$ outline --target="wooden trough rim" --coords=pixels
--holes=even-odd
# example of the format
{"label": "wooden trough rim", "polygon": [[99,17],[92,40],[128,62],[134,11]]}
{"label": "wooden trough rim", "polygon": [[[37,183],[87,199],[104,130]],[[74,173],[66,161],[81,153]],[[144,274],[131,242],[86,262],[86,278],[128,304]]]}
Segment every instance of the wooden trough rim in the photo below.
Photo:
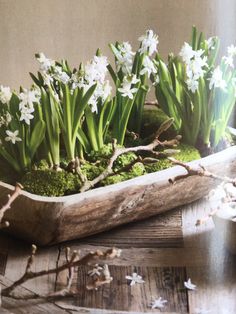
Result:
{"label": "wooden trough rim", "polygon": [[[173,167],[152,173],[143,175],[135,178],[103,187],[96,188],[85,192],[64,196],[56,197],[41,196],[22,190],[20,194],[32,200],[36,201],[52,203],[63,203],[69,205],[88,198],[91,196],[105,196],[107,192],[111,192],[121,190],[132,185],[146,186],[148,181],[149,186],[154,183],[169,184],[167,179],[180,175],[185,174],[187,171],[180,166],[173,166]],[[235,155],[234,157],[236,158],[236,146],[232,146],[222,151],[203,158],[186,163],[191,166],[197,166],[201,165],[207,167],[212,164],[221,162],[225,159],[230,159],[230,155]],[[12,191],[16,188],[14,186],[0,181],[0,187],[4,187]]]}

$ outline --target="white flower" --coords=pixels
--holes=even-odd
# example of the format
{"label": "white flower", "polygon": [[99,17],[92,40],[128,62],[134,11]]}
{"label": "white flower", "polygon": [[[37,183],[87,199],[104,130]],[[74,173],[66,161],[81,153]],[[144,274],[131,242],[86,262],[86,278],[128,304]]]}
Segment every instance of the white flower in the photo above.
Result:
{"label": "white flower", "polygon": [[151,303],[151,307],[152,309],[156,309],[156,308],[160,309],[164,308],[166,302],[167,303],[168,301],[161,298],[163,297],[159,297],[159,298],[152,301]]}
{"label": "white flower", "polygon": [[123,97],[127,97],[131,99],[133,99],[133,94],[137,92],[138,90],[138,88],[132,88],[132,84],[136,84],[140,80],[136,78],[136,75],[133,75],[131,79],[126,77],[125,77],[121,88],[118,88],[118,90],[121,94]]}
{"label": "white flower", "polygon": [[109,81],[107,79],[103,85],[103,90],[102,99],[104,102],[107,98],[108,97],[111,95],[112,88]]}
{"label": "white flower", "polygon": [[236,46],[232,45],[227,48],[228,55],[233,57],[234,56],[236,55]]}
{"label": "white flower", "polygon": [[45,57],[44,53],[39,53],[39,57],[38,55],[37,60],[39,61],[40,65],[40,70],[44,72],[48,71],[50,68],[51,67],[55,65],[55,61],[52,60]]}
{"label": "white flower", "polygon": [[185,63],[189,63],[190,60],[194,57],[195,53],[195,52],[189,44],[185,42],[181,49],[180,53],[179,54],[182,58]]}
{"label": "white flower", "polygon": [[39,95],[37,91],[35,90],[28,90],[24,89],[24,91],[19,94],[19,99],[21,100],[19,106],[20,110],[21,110],[26,107],[32,109],[34,103],[39,103]]}
{"label": "white flower", "polygon": [[153,30],[147,30],[145,35],[142,36],[137,40],[141,41],[141,46],[139,50],[140,54],[145,53],[147,52],[150,57],[154,52],[158,51],[157,50],[157,46],[159,42],[158,40],[158,36],[154,34]]}
{"label": "white flower", "polygon": [[126,74],[130,74],[132,69],[133,59],[134,52],[132,52],[132,48],[130,44],[127,42],[123,42],[123,43],[119,45],[119,50],[120,48],[119,54],[116,55],[117,60],[116,61],[117,71],[118,71],[122,70],[123,74],[128,75]]}
{"label": "white flower", "polygon": [[19,131],[17,130],[13,132],[9,130],[6,130],[7,137],[6,135],[5,140],[5,141],[9,141],[13,143],[14,144],[18,141],[22,141],[22,139],[16,136],[19,134]]}
{"label": "white flower", "polygon": [[63,71],[62,67],[58,66],[56,66],[53,68],[55,73],[54,76],[54,78],[60,81],[64,84],[67,84],[69,82],[70,78],[67,73]]}
{"label": "white flower", "polygon": [[11,89],[10,91],[10,87],[3,87],[1,84],[0,89],[0,101],[4,104],[8,103],[10,101],[12,94]]}
{"label": "white flower", "polygon": [[94,56],[94,57],[85,67],[85,77],[86,81],[90,84],[98,82],[102,83],[104,82],[107,71],[107,66],[108,64],[107,57],[103,56]]}
{"label": "white flower", "polygon": [[131,281],[130,284],[130,286],[132,286],[136,284],[136,283],[140,283],[139,284],[146,282],[141,278],[143,277],[137,274],[138,273],[133,273],[132,276],[126,276],[125,278]]}
{"label": "white flower", "polygon": [[191,290],[195,290],[197,286],[192,283],[190,277],[187,282],[184,282],[184,286],[188,289]]}
{"label": "white flower", "polygon": [[208,80],[210,80],[209,87],[210,91],[213,87],[218,88],[219,88],[223,90],[226,90],[226,86],[227,86],[226,82],[223,78],[223,74],[219,66],[218,65],[214,71],[213,70],[212,77]]}
{"label": "white flower", "polygon": [[148,75],[149,78],[152,73],[155,73],[153,74],[157,73],[157,71],[151,59],[147,56],[145,56],[143,62],[143,69],[140,71],[140,75],[144,75],[146,72]]}
{"label": "white flower", "polygon": [[195,92],[198,88],[199,85],[198,80],[193,79],[190,78],[186,80],[186,84],[187,84],[189,90],[193,93],[195,93]]}
{"label": "white flower", "polygon": [[88,275],[91,276],[96,276],[94,275],[100,276],[101,274],[102,269],[103,271],[103,267],[102,267],[97,264],[96,264],[94,268],[92,270],[88,271]]}
{"label": "white flower", "polygon": [[34,112],[34,108],[31,108],[29,109],[25,107],[26,108],[22,108],[21,113],[20,121],[24,121],[23,120],[27,123],[26,124],[30,125],[30,120],[34,118],[34,115],[33,117],[32,112]]}
{"label": "white flower", "polygon": [[222,56],[224,57],[222,58],[225,64],[231,67],[232,68],[234,68],[234,60],[232,56],[230,55],[226,56]]}

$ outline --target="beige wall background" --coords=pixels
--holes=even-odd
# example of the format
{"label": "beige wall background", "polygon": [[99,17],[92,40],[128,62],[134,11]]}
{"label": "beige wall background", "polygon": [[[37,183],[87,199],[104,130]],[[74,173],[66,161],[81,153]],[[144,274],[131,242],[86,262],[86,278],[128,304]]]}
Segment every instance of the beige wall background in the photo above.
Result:
{"label": "beige wall background", "polygon": [[76,65],[91,58],[98,47],[102,49],[103,53],[112,58],[107,44],[116,40],[123,41],[129,41],[136,49],[138,45],[137,38],[144,33],[146,29],[153,29],[160,37],[159,51],[166,56],[170,51],[178,52],[183,42],[190,38],[191,25],[195,24],[209,36],[217,34],[221,36],[223,47],[235,41],[236,27],[236,0],[230,0],[39,0],[0,0],[0,83],[18,89],[19,85],[29,86],[31,82],[28,72],[37,70],[38,65],[34,58],[35,52],[43,52],[48,56],[54,59],[68,58],[71,65]]}

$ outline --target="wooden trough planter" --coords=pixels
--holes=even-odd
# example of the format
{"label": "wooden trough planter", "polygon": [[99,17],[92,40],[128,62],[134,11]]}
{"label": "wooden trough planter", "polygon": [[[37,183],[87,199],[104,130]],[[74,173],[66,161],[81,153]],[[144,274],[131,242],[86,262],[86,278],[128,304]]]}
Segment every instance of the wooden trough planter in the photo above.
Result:
{"label": "wooden trough planter", "polygon": [[[5,217],[10,223],[10,227],[4,230],[9,233],[18,237],[39,245],[50,245],[65,241],[84,237],[101,232],[132,221],[139,220],[164,212],[176,207],[189,203],[206,195],[217,183],[215,180],[209,178],[197,176],[192,176],[178,181],[173,185],[168,182],[168,179],[186,173],[185,169],[179,166],[175,166],[171,168],[112,185],[95,189],[79,194],[61,197],[45,197],[36,195],[23,191],[13,204],[11,209],[6,212]],[[200,164],[216,174],[236,176],[236,145],[221,152],[190,163],[191,166],[197,166]],[[7,194],[11,193],[14,189],[13,186],[0,182],[0,204],[5,203]]]}

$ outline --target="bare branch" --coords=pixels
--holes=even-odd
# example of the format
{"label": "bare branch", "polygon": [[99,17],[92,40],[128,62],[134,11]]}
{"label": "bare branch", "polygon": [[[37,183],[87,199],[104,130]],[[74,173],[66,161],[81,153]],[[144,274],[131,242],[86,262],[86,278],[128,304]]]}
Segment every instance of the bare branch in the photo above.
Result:
{"label": "bare branch", "polygon": [[6,204],[1,207],[0,212],[0,229],[9,226],[9,222],[7,221],[3,221],[4,216],[5,212],[11,208],[11,205],[20,194],[23,188],[23,187],[20,183],[16,183],[15,189],[12,195],[8,195],[8,200]]}

